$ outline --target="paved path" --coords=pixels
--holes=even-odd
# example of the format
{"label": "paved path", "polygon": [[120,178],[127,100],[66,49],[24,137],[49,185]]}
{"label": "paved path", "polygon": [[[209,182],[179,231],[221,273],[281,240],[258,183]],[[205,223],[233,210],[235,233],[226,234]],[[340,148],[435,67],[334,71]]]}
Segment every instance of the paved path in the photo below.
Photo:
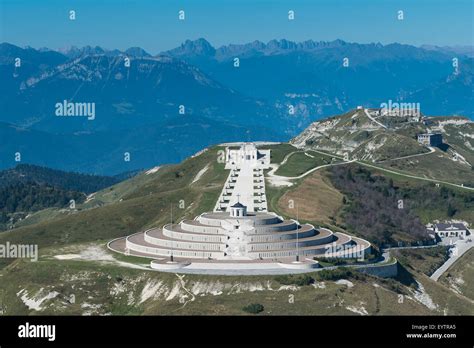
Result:
{"label": "paved path", "polygon": [[294,177],[289,177],[289,179],[300,179],[312,173],[317,170],[321,169],[322,168],[340,165],[355,162],[355,160],[350,160],[352,161],[347,161],[329,164],[321,165],[311,169],[304,173],[298,176]]}
{"label": "paved path", "polygon": [[[233,160],[227,159],[225,168],[230,170],[228,178],[221,193],[219,200],[216,204],[215,212],[221,210],[221,202],[229,201],[225,210],[230,213],[231,206],[239,202],[247,207],[247,211],[251,212],[260,211],[267,211],[267,204],[265,192],[265,184],[263,170],[269,168],[270,156],[270,150],[261,150],[260,153],[264,156],[258,160],[248,158],[249,156],[240,151],[249,151],[241,148],[231,156],[238,156],[239,160]],[[250,151],[258,151],[254,146],[250,148]],[[232,185],[228,185],[233,181]]]}
{"label": "paved path", "polygon": [[233,189],[232,194],[230,198],[230,202],[226,210],[229,211],[231,206],[239,201],[244,205],[247,206],[248,211],[253,212],[254,210],[254,184],[253,167],[251,167],[249,163],[244,161],[239,167],[240,171],[238,176],[236,178],[235,188]]}
{"label": "paved path", "polygon": [[293,185],[290,181],[288,177],[279,176],[274,174],[277,169],[281,166],[285,164],[292,155],[299,152],[304,152],[296,150],[286,155],[280,164],[274,163],[270,164],[271,169],[266,175],[272,185],[277,186],[291,186]]}
{"label": "paved path", "polygon": [[[275,172],[278,168],[286,163],[290,156],[298,152],[302,152],[304,151],[295,151],[285,156],[284,160],[279,164],[272,164],[272,169],[267,173],[267,177],[271,183],[285,183],[290,184],[286,186],[291,186],[290,179],[291,180],[295,180],[303,178],[317,170],[327,167],[345,164],[355,162],[355,160],[341,162],[322,165],[312,168],[300,175],[292,177],[276,175]],[[315,157],[304,152],[308,157]],[[310,150],[321,154],[323,153],[314,150]],[[332,157],[338,157],[337,155]]]}
{"label": "paved path", "polygon": [[[448,185],[467,190],[474,191],[474,188],[440,180],[427,178],[403,173],[377,166],[362,162],[356,160],[355,163],[368,167],[370,167],[382,171],[410,178],[426,181]],[[336,158],[343,159],[343,157],[341,156],[328,153],[313,149],[311,151],[325,155],[332,156]],[[344,162],[347,163],[349,162]]]}
{"label": "paved path", "polygon": [[365,264],[352,264],[305,269],[290,269],[277,266],[273,267],[270,264],[268,268],[254,269],[251,268],[247,269],[230,269],[208,268],[189,268],[187,267],[178,269],[180,270],[172,269],[150,269],[148,270],[170,273],[212,275],[246,275],[244,276],[253,275],[271,275],[298,274],[318,272],[325,270],[334,270],[340,268],[347,268],[364,270],[364,269],[382,266],[386,264],[389,264],[390,256],[389,252],[384,251],[380,259],[374,262]]}
{"label": "paved path", "polygon": [[438,281],[442,274],[448,270],[461,256],[474,246],[474,242],[470,239],[466,240],[459,240],[453,245],[455,245],[452,250],[451,257],[439,268],[429,277],[435,281]]}
{"label": "paved path", "polygon": [[361,165],[373,168],[383,171],[402,176],[415,179],[432,182],[436,183],[440,183],[448,185],[467,190],[474,191],[474,188],[462,185],[444,181],[440,180],[427,178],[398,172],[380,167],[368,164],[363,162],[357,161],[355,162]]}
{"label": "paved path", "polygon": [[441,245],[439,244],[434,244],[430,245],[414,246],[390,247],[386,248],[383,248],[383,250],[388,250],[388,251],[392,250],[396,250],[413,249],[418,249],[433,248]]}
{"label": "paved path", "polygon": [[400,157],[376,162],[377,163],[381,163],[398,160],[411,158],[414,157],[423,156],[431,154],[435,152],[435,149],[432,147],[428,147],[430,150],[430,152],[426,153],[421,153],[405,156]]}

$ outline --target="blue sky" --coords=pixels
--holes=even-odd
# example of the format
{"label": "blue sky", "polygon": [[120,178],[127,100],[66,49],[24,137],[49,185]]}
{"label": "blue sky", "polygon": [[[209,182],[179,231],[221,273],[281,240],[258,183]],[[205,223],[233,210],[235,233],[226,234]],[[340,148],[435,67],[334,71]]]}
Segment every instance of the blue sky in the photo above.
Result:
{"label": "blue sky", "polygon": [[[139,46],[154,54],[177,46],[185,40],[204,37],[217,47],[224,44],[249,42],[257,39],[266,42],[272,39],[286,38],[293,41],[342,39],[346,41],[364,43],[370,42],[447,45],[474,45],[473,0],[331,0],[186,0],[0,0],[0,40],[23,46],[58,48],[69,46],[99,45],[105,48],[125,49],[132,46]],[[178,12],[181,8],[186,11],[186,22],[178,21]],[[76,10],[77,17],[75,21],[70,21],[67,16],[70,9]],[[296,11],[295,21],[288,21],[287,14],[290,9]],[[397,10],[403,10],[406,18],[402,21],[397,20]]]}

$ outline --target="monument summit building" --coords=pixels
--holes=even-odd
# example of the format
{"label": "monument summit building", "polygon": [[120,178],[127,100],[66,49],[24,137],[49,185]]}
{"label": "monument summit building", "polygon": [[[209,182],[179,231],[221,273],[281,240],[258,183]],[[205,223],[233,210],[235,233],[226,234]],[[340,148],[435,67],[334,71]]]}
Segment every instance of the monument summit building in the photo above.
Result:
{"label": "monument summit building", "polygon": [[150,268],[195,273],[218,270],[222,273],[235,273],[253,271],[261,274],[268,273],[282,273],[318,267],[317,257],[355,257],[360,258],[370,251],[370,242],[325,228],[317,228],[310,224],[301,224],[295,220],[287,220],[267,210],[264,170],[270,168],[270,150],[262,150],[251,144],[244,144],[238,148],[226,148],[225,165],[230,172],[213,211],[204,213],[191,220],[185,219],[176,224],[170,223],[160,228],[154,228],[111,241],[108,245],[110,249],[124,254],[144,257],[152,259]]}

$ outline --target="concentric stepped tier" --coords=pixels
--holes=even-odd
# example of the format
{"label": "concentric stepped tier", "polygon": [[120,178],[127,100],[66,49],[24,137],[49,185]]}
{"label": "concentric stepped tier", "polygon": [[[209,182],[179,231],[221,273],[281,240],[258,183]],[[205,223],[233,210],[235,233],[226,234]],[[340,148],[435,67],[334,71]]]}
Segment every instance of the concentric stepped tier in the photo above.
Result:
{"label": "concentric stepped tier", "polygon": [[[193,220],[184,220],[177,224],[168,224],[160,228],[154,228],[112,241],[109,245],[111,249],[124,252],[128,254],[151,258],[164,257],[172,257],[187,259],[230,260],[264,260],[283,261],[287,258],[320,256],[331,257],[347,257],[351,255],[364,255],[370,251],[370,243],[362,239],[329,230],[325,228],[317,228],[309,224],[300,225],[295,220],[285,220],[273,213],[251,212],[247,213],[243,205],[236,205],[235,210],[230,212],[211,212],[202,214]],[[238,209],[242,209],[240,216]]]}
{"label": "concentric stepped tier", "polygon": [[270,168],[270,150],[259,149],[253,144],[242,144],[238,149],[227,147],[225,154],[226,161],[225,168],[229,170],[229,174],[213,212],[204,213],[192,220],[184,220],[177,224],[171,223],[159,228],[154,228],[111,241],[107,246],[114,251],[153,259],[149,267],[160,270],[172,270],[180,268],[207,273],[212,270],[243,274],[249,271],[258,271],[260,275],[269,272],[280,272],[282,268],[294,271],[315,268],[319,265],[314,256],[363,258],[370,250],[370,244],[365,240],[308,224],[300,225],[297,221],[284,219],[274,213],[268,212],[265,190],[265,170]]}

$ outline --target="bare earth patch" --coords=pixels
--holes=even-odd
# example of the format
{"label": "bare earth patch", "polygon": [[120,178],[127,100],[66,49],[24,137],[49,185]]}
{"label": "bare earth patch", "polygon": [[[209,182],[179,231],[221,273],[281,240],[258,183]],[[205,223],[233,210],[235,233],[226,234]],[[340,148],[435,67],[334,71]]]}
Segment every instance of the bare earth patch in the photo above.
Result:
{"label": "bare earth patch", "polygon": [[88,244],[84,245],[77,245],[70,251],[75,251],[72,253],[53,255],[54,258],[58,260],[72,260],[93,261],[97,261],[105,263],[114,264],[119,265],[125,267],[139,269],[150,270],[150,268],[143,266],[131,263],[120,261],[114,258],[107,250],[105,246],[98,245],[94,244]]}
{"label": "bare earth patch", "polygon": [[299,211],[299,218],[308,221],[316,221],[324,223],[332,223],[331,217],[335,217],[342,204],[343,195],[330,184],[329,180],[325,178],[321,172],[315,172],[307,178],[296,188],[288,191],[279,199],[278,204],[280,209],[289,215],[295,215],[295,208],[291,209],[288,202],[293,199],[295,206],[298,205]]}

